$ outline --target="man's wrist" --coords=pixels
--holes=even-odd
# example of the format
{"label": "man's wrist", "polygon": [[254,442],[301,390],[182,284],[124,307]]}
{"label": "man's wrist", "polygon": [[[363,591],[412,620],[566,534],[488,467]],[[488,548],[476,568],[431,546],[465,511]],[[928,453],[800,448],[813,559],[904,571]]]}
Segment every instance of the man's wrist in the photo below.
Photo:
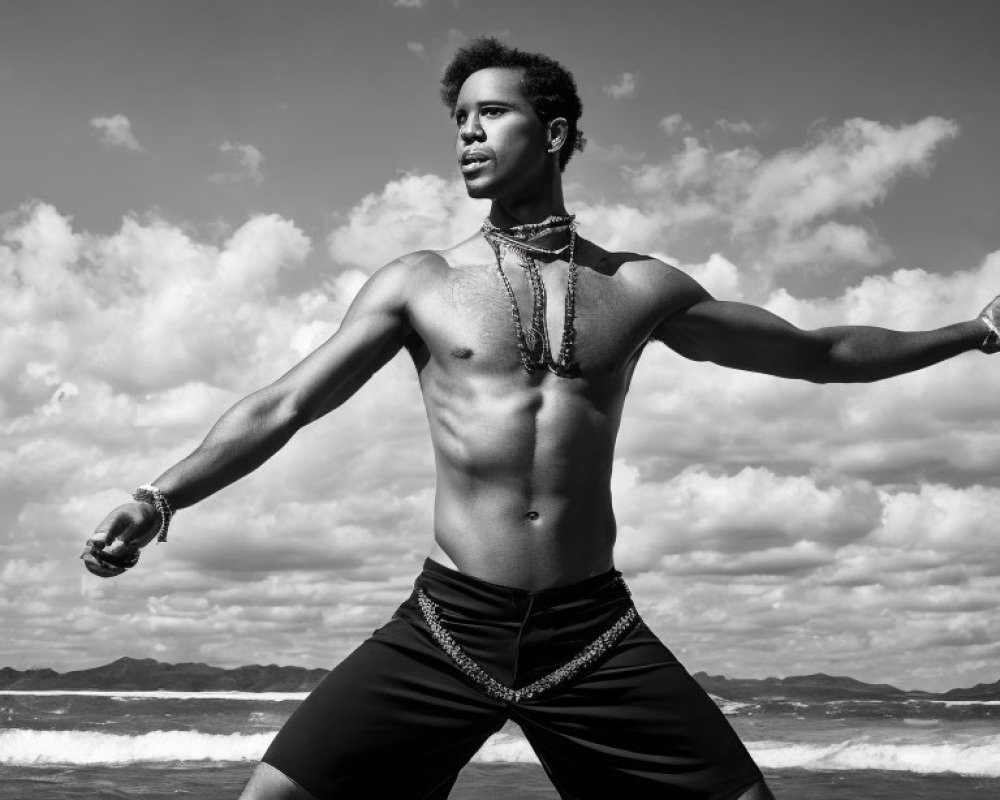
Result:
{"label": "man's wrist", "polygon": [[158,542],[166,542],[168,528],[174,512],[166,496],[158,487],[147,484],[138,487],[133,493],[133,500],[147,503],[153,506],[160,518],[160,527],[156,537]]}
{"label": "man's wrist", "polygon": [[983,323],[985,330],[985,336],[978,348],[982,352],[989,354],[1000,352],[1000,329],[989,317],[984,314],[977,319]]}

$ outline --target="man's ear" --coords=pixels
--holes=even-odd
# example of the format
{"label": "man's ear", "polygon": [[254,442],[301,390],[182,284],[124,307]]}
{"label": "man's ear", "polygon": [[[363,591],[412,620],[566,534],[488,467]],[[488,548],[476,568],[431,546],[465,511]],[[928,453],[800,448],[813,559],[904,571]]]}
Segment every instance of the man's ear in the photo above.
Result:
{"label": "man's ear", "polygon": [[565,145],[569,134],[569,126],[567,120],[562,117],[558,117],[547,123],[548,152],[552,153],[557,152]]}

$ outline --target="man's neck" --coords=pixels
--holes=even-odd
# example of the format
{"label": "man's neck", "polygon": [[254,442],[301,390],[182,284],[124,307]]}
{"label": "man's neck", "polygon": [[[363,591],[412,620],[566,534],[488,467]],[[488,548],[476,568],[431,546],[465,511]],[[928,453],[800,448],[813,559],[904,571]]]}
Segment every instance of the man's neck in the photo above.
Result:
{"label": "man's neck", "polygon": [[490,221],[499,228],[507,229],[517,225],[540,222],[553,215],[560,216],[568,215],[563,199],[561,181],[557,174],[546,186],[544,190],[530,196],[513,200],[493,200],[489,216]]}

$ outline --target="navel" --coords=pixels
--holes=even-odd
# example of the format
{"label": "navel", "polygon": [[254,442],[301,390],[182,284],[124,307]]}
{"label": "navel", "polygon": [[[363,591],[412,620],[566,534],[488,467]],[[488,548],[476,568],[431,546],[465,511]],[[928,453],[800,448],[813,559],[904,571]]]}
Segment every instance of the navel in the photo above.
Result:
{"label": "navel", "polygon": [[538,520],[540,516],[539,512],[532,510],[528,510],[524,515],[525,518],[530,521],[534,521]]}
{"label": "navel", "polygon": [[473,354],[473,349],[466,347],[455,347],[451,352],[451,356],[461,359],[469,359]]}

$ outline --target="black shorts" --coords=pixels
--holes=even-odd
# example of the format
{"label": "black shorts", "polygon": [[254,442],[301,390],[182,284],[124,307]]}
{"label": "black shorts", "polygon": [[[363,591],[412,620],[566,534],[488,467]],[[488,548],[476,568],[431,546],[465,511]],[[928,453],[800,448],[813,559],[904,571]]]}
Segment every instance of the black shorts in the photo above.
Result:
{"label": "black shorts", "polygon": [[[292,714],[262,759],[320,798],[446,798],[461,769],[488,738],[510,718],[519,725],[562,798],[605,800],[615,797],[690,800],[735,800],[762,775],[717,706],[634,612],[627,588],[616,570],[566,586],[535,592],[493,584],[449,569],[427,558],[413,592],[388,622],[336,667]],[[505,698],[491,692],[439,644],[418,601],[421,592],[432,601],[441,624],[468,658],[505,687],[545,686],[531,697]],[[577,658],[619,622],[611,647],[592,660]],[[568,678],[548,687],[547,676],[570,662],[580,668]]]}

